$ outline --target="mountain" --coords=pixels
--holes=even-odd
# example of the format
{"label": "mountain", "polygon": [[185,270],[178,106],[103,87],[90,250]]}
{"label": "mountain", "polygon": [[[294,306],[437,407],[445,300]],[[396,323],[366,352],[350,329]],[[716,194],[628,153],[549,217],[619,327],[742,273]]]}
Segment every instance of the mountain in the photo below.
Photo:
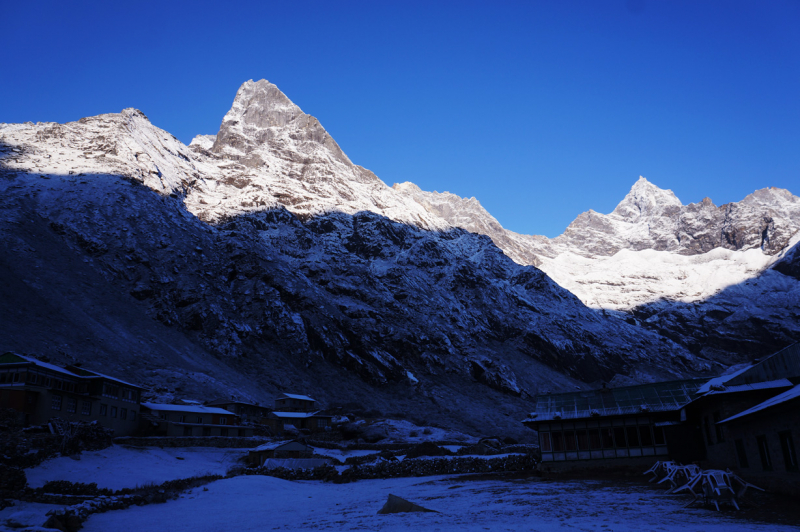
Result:
{"label": "mountain", "polygon": [[[266,402],[283,390],[307,393],[328,405],[368,409],[480,433],[524,434],[517,421],[530,409],[529,396],[546,390],[573,389],[595,381],[633,382],[709,372],[715,365],[661,334],[586,306],[537,267],[517,263],[476,228],[465,228],[403,190],[387,186],[368,170],[353,164],[315,118],[305,114],[271,83],[264,80],[242,84],[216,135],[199,136],[188,146],[150,123],[142,112],[130,109],[67,123],[0,124],[0,268],[3,274],[0,308],[6,328],[0,340],[0,349],[39,354],[59,362],[75,362],[146,385],[153,397],[215,398],[219,396]],[[543,249],[552,244],[541,237],[519,237],[518,244],[530,241]]]}
{"label": "mountain", "polygon": [[505,229],[476,202],[447,193],[424,192],[406,184],[395,186],[428,210],[455,225],[488,236],[517,263],[535,265],[592,308],[613,311],[626,320],[662,334],[704,358],[733,363],[770,353],[800,338],[800,292],[797,245],[800,240],[800,199],[786,190],[773,188],[757,190],[739,202],[716,206],[708,197],[699,203],[683,205],[671,190],[663,190],[641,177],[610,215],[589,211],[578,216],[561,235],[553,239],[517,234]]}

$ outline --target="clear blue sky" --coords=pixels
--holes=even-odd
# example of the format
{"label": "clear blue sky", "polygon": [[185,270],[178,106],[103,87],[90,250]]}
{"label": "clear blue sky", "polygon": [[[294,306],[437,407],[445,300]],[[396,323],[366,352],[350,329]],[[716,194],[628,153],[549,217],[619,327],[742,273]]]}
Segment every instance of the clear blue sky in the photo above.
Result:
{"label": "clear blue sky", "polygon": [[239,86],[244,80],[265,78],[276,84],[306,112],[317,117],[355,163],[371,169],[387,183],[411,180],[423,188],[476,197],[504,226],[519,232],[556,236],[583,210],[610,212],[641,174],[687,203],[709,196],[718,204],[739,200],[755,189],[776,185],[800,195],[800,1],[791,0],[750,1],[615,0],[502,2],[323,1],[251,2],[43,2],[3,1],[0,19],[0,122],[67,121],[132,106],[143,110],[153,123],[188,143],[195,134],[215,133]]}

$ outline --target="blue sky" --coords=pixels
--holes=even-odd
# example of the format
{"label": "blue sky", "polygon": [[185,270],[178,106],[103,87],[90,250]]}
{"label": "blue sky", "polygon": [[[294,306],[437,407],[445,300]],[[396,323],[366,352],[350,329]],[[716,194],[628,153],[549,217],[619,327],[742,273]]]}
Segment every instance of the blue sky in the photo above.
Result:
{"label": "blue sky", "polygon": [[304,111],[317,117],[355,163],[371,169],[386,182],[413,181],[423,188],[476,197],[505,227],[519,232],[556,236],[583,210],[610,212],[641,174],[687,203],[709,196],[718,204],[739,200],[759,187],[776,186],[800,192],[800,1],[772,0],[768,2],[645,0],[492,2],[334,1],[252,2],[4,2],[0,19],[0,44],[4,57],[0,78],[0,122],[67,121],[132,106],[143,110],[153,123],[188,143],[195,134],[215,133],[237,90],[244,80],[266,78],[279,86]]}

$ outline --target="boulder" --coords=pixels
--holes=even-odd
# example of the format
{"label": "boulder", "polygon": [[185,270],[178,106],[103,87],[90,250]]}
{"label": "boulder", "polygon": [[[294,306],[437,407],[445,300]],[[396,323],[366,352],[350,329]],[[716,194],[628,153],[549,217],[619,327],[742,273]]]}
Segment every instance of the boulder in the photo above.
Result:
{"label": "boulder", "polygon": [[385,505],[376,513],[381,514],[387,514],[409,512],[428,512],[439,513],[434,510],[431,510],[418,505],[397,496],[390,494]]}

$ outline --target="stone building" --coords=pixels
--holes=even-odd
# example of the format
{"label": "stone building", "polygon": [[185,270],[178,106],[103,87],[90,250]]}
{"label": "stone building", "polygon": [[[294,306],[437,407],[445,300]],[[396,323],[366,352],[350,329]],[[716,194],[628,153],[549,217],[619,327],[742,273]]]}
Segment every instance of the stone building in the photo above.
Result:
{"label": "stone building", "polygon": [[156,434],[166,436],[181,436],[194,437],[211,436],[234,437],[248,437],[253,435],[253,427],[241,425],[236,415],[224,409],[200,405],[185,405],[150,403],[142,403],[143,420],[150,424]]}
{"label": "stone building", "polygon": [[693,428],[705,443],[705,452],[698,459],[704,468],[723,469],[729,468],[752,483],[770,490],[798,496],[800,492],[800,472],[798,468],[797,445],[800,440],[800,342],[781,350],[767,358],[732,373],[712,379],[698,390],[698,395],[684,410],[685,423]]}
{"label": "stone building", "polygon": [[31,357],[14,353],[0,354],[0,408],[10,408],[19,412],[21,421],[29,425],[45,424],[57,418],[69,422],[83,421],[87,422],[96,421],[106,428],[112,429],[117,436],[130,435],[138,429],[140,414],[141,387],[115,378],[74,365],[63,367],[41,361]]}

